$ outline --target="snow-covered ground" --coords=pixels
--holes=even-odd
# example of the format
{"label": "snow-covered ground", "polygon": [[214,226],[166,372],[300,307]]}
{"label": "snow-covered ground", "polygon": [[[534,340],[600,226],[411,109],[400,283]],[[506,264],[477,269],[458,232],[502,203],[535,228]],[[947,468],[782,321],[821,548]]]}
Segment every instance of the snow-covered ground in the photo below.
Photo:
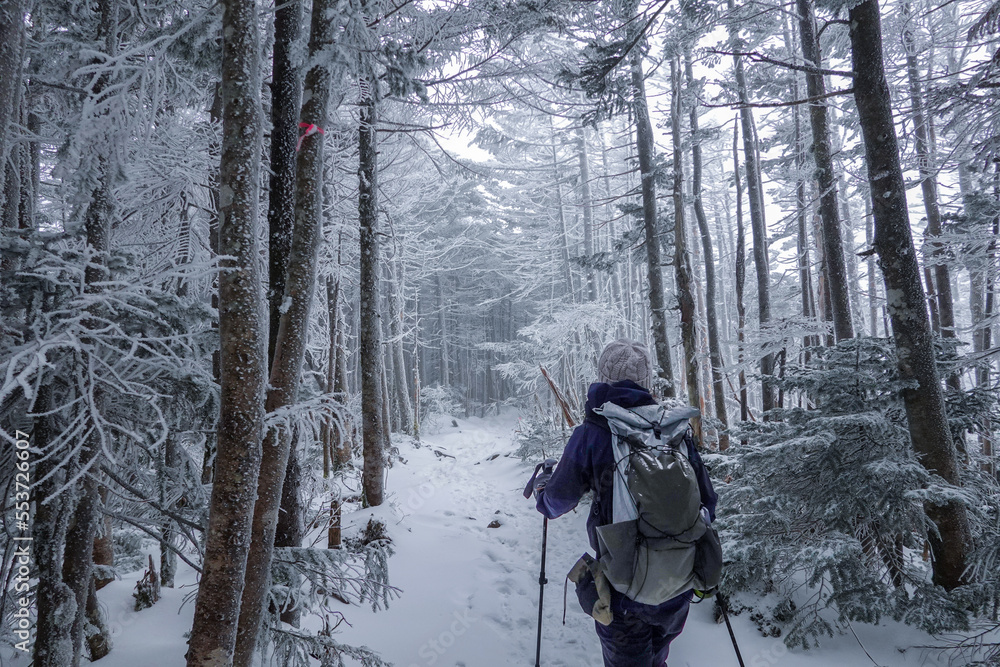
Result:
{"label": "snow-covered ground", "polygon": [[[396,551],[390,562],[390,582],[403,591],[387,610],[374,614],[369,607],[341,607],[349,623],[336,638],[343,643],[368,646],[399,667],[496,667],[534,664],[542,519],[521,494],[531,467],[512,455],[517,416],[508,414],[493,418],[445,421],[418,446],[400,440],[400,454],[407,463],[394,465],[388,476],[389,502],[379,508],[357,511],[344,517],[345,534],[364,526],[372,514],[386,521]],[[194,602],[182,606],[182,599],[194,591],[195,576],[181,564],[177,589],[163,591],[162,599],[154,608],[133,612],[131,591],[139,574],[111,584],[101,592],[115,636],[115,649],[101,664],[105,667],[182,667]],[[580,611],[570,587],[565,626],[562,622],[564,575],[587,546],[585,531],[586,507],[549,523],[542,651],[543,666],[601,667],[600,648],[591,620]],[[731,618],[747,667],[833,667],[873,665],[855,638],[849,634],[827,640],[820,649],[788,651],[780,639],[763,637],[745,615]],[[711,603],[693,606],[684,632],[671,649],[670,667],[725,667],[738,665],[725,625],[713,623]],[[856,633],[879,666],[895,667],[943,664],[914,646],[930,644],[932,639],[906,626],[890,623],[879,626],[854,625]],[[498,528],[487,527],[494,520],[501,522]]]}

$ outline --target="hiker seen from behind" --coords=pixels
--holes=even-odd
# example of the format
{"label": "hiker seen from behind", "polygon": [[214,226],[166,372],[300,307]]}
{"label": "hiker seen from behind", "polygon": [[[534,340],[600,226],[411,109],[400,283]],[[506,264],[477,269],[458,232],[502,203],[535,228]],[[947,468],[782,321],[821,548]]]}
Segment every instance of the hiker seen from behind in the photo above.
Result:
{"label": "hiker seen from behind", "polygon": [[620,339],[607,345],[598,362],[599,381],[589,386],[585,421],[574,430],[554,471],[537,473],[532,483],[538,511],[551,520],[573,510],[587,491],[594,493],[587,524],[588,538],[597,555],[584,554],[569,573],[584,611],[594,617],[606,667],[666,667],[670,643],[682,632],[693,595],[713,592],[721,577],[722,557],[718,536],[713,526],[717,498],[692,436],[689,420],[700,415],[697,409],[678,403],[659,403],[649,391],[653,372],[647,348],[634,340]]}

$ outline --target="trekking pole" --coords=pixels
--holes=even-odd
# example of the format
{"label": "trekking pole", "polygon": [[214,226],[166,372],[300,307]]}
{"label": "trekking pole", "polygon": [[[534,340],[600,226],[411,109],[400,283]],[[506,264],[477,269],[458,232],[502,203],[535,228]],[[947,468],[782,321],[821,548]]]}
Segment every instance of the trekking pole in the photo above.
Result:
{"label": "trekking pole", "polygon": [[[548,518],[544,516],[543,521],[541,564],[539,579],[539,586],[538,625],[537,634],[535,667],[540,667],[540,654],[543,607],[544,586],[547,582],[545,575],[545,566],[547,546],[547,532]],[[534,490],[534,484],[539,471],[543,470],[551,475],[554,464],[554,459],[548,459],[544,462],[537,465],[524,490],[524,495],[526,499],[530,498]]]}
{"label": "trekking pole", "polygon": [[536,645],[536,652],[535,667],[540,667],[540,657],[541,637],[543,610],[543,604],[544,586],[547,582],[545,575],[545,567],[547,540],[547,529],[548,519],[546,516],[543,520],[541,567],[539,578],[539,582],[540,588],[539,593],[538,616],[538,625]]}
{"label": "trekking pole", "polygon": [[740,665],[740,667],[745,667],[731,623],[728,615],[726,597],[719,593],[718,598],[721,611],[724,619]]}

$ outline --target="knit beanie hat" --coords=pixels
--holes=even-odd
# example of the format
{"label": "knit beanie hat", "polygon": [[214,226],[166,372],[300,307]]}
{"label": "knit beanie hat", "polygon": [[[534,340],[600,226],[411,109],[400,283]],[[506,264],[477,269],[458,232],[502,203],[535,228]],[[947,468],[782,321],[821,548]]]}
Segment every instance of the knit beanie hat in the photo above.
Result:
{"label": "knit beanie hat", "polygon": [[618,339],[608,344],[600,356],[597,367],[599,381],[608,383],[612,383],[628,379],[643,387],[648,389],[651,381],[651,365],[649,351],[642,343],[629,339]]}

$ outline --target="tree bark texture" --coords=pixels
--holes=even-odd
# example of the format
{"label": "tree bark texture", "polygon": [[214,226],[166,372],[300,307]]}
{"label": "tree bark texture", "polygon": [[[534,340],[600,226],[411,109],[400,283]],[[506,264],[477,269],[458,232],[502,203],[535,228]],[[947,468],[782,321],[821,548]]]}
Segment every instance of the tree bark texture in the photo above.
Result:
{"label": "tree bark texture", "polygon": [[[382,414],[384,397],[381,390],[382,368],[381,316],[379,310],[379,238],[377,138],[377,81],[368,80],[362,88],[363,98],[360,103],[359,152],[359,208],[360,230],[360,314],[359,353],[361,366],[362,432],[363,461],[362,482],[364,501],[368,506],[380,506],[384,499],[385,452],[384,447],[385,434]],[[446,363],[443,356],[442,371],[447,371]]]}
{"label": "tree bark texture", "polygon": [[87,623],[86,630],[86,641],[90,662],[95,662],[108,655],[112,649],[111,634],[104,618],[97,594],[96,581],[92,577],[89,582],[85,613]]}
{"label": "tree bark texture", "polygon": [[[216,183],[209,193],[211,200],[211,212],[209,216],[209,242],[210,256],[214,261],[219,255],[219,230],[221,211],[219,200],[218,175],[215,173]],[[202,472],[202,484],[210,484],[214,478],[215,456],[217,448],[216,434],[207,434],[203,453]],[[222,87],[220,82],[215,87],[212,104],[209,110],[210,125],[221,125],[223,112]],[[217,384],[221,384],[221,349],[215,349],[212,355],[212,369],[213,379]],[[211,307],[219,313],[219,280],[217,272],[213,277],[211,293]],[[216,317],[211,323],[216,342],[219,340],[219,323]],[[212,143],[213,154],[217,148],[221,153],[221,148],[213,138]]]}
{"label": "tree bark texture", "polygon": [[[171,488],[180,473],[182,463],[181,454],[181,447],[175,434],[170,434],[164,442],[164,448],[162,466],[160,473],[160,502],[164,507],[171,505]],[[173,520],[165,517],[162,528],[162,538],[160,564],[160,582],[163,587],[173,588],[177,564],[176,553],[169,547],[173,545],[175,531],[173,527]]]}
{"label": "tree bark texture", "polygon": [[[76,600],[76,614],[70,631],[73,645],[72,667],[80,667],[88,627],[87,604],[94,573],[93,547],[102,513],[97,471],[104,447],[100,430],[95,425],[83,444],[77,464],[79,470],[85,470],[78,487],[78,498],[66,535],[66,554],[63,564],[63,579],[73,592]],[[93,192],[84,217],[86,240],[90,255],[84,271],[85,292],[92,295],[102,292],[101,282],[109,278],[108,261],[113,206],[111,157],[106,147],[98,147],[93,176],[97,183]],[[118,15],[118,0],[102,0],[99,4],[100,18],[97,39],[109,56],[113,56],[117,51]],[[99,75],[93,87],[93,94],[99,97],[111,82],[111,73],[105,72]],[[97,410],[103,410],[104,394],[102,387],[96,386],[90,398]],[[81,372],[87,372],[88,357],[81,356]]]}
{"label": "tree bark texture", "polygon": [[674,207],[674,255],[673,262],[675,270],[678,304],[680,313],[682,342],[684,351],[684,368],[689,404],[700,410],[700,372],[697,353],[696,308],[694,292],[694,276],[687,244],[687,232],[684,212],[683,161],[681,139],[681,84],[678,60],[673,57],[670,62],[671,80],[671,128],[673,148],[673,189],[672,196]]}
{"label": "tree bark texture", "polygon": [[[715,412],[716,418],[720,422],[719,439],[719,449],[723,451],[729,447],[729,438],[725,432],[728,428],[728,416],[726,407],[722,356],[716,307],[717,296],[716,287],[716,270],[711,236],[702,198],[702,176],[703,168],[699,122],[697,105],[692,104],[689,116],[692,136],[692,145],[691,150],[693,207],[702,243],[703,259],[705,274],[705,308]],[[695,83],[690,48],[685,51],[685,75],[688,89],[694,92]]]}
{"label": "tree bark texture", "polygon": [[738,148],[740,127],[739,123],[734,123],[734,132],[732,150],[734,163],[735,201],[737,232],[735,255],[735,286],[738,323],[738,362],[741,366],[739,377],[740,422],[748,422],[749,415],[748,392],[746,373],[742,368],[744,357],[745,331],[746,316],[744,300],[746,251],[745,228],[743,220],[742,187],[740,175],[739,152]]}
{"label": "tree bark texture", "polygon": [[675,393],[669,342],[666,323],[666,308],[660,253],[659,225],[657,212],[654,162],[655,156],[654,138],[649,116],[645,87],[642,57],[639,49],[635,49],[631,56],[630,69],[636,129],[636,147],[640,166],[642,201],[651,321],[651,332],[662,391],[664,397],[673,397]]}
{"label": "tree bark texture", "polygon": [[[279,325],[270,372],[265,407],[269,414],[297,402],[302,368],[308,336],[309,321],[316,281],[319,249],[322,239],[324,133],[306,133],[296,154],[294,206],[294,221],[285,277]],[[248,557],[234,660],[235,665],[251,664],[257,644],[269,595],[271,568],[279,512],[295,425],[283,422],[267,430],[264,437],[256,500],[252,524],[252,549]],[[305,77],[304,103],[301,112],[301,122],[319,128],[326,127],[333,76],[330,66],[324,63],[312,66]],[[331,4],[317,0],[313,6],[309,48],[310,60],[333,44],[338,25],[330,16]],[[296,502],[291,511],[299,511]]]}
{"label": "tree bark texture", "polygon": [[[822,222],[824,254],[826,261],[835,337],[837,342],[854,337],[848,278],[843,248],[838,201],[837,181],[833,166],[829,121],[825,100],[815,100],[808,105],[813,139],[811,150],[816,166],[815,176],[820,189],[819,212]],[[822,68],[822,57],[817,33],[813,0],[797,0],[800,39],[806,64],[816,68]],[[818,98],[826,93],[823,75],[812,72],[805,72],[806,90],[809,98]]]}
{"label": "tree bark texture", "polygon": [[24,8],[24,0],[9,0],[0,6],[0,210],[5,210],[8,198],[4,194],[4,175],[12,148],[10,127],[17,118],[20,107],[18,101],[23,83],[23,50],[25,35]]}
{"label": "tree bark texture", "polygon": [[[743,139],[746,178],[750,213],[754,260],[758,287],[758,313],[762,337],[771,318],[769,264],[765,214],[754,123],[749,101],[742,57],[737,55],[734,59],[734,71],[740,105],[740,121]],[[774,407],[774,391],[769,381],[774,371],[774,355],[766,354],[760,361],[762,380],[762,408],[765,413]],[[737,30],[731,27],[730,41],[737,52],[739,40]],[[731,12],[735,9],[734,0],[728,0],[728,7]]]}
{"label": "tree bark texture", "polygon": [[[865,144],[875,228],[874,246],[878,254],[885,282],[900,379],[917,385],[902,391],[912,444],[923,466],[953,486],[960,484],[958,461],[946,416],[942,389],[934,355],[933,341],[920,281],[919,268],[910,230],[904,185],[892,113],[890,93],[885,76],[879,8],[877,0],[868,0],[850,9],[849,20],[853,70],[855,74],[855,97]],[[933,582],[950,590],[962,583],[971,547],[970,527],[964,506],[955,501],[937,504],[927,501],[924,509],[939,531],[928,536],[933,552]]]}
{"label": "tree bark texture", "polygon": [[268,364],[273,362],[280,318],[280,307],[284,297],[284,287],[295,217],[296,149],[302,90],[300,69],[294,55],[300,39],[303,10],[301,0],[278,3],[275,10],[272,81],[271,87],[270,177],[268,210],[269,266],[269,284],[268,295],[270,320],[268,346]]}
{"label": "tree bark texture", "polygon": [[[583,216],[584,248],[584,256],[589,260],[594,255],[594,233],[593,204],[590,180],[590,172],[585,129],[579,126],[576,131],[576,137],[580,176],[580,193]],[[598,291],[593,268],[589,266],[586,269],[586,299],[591,302],[596,301],[598,295]]]}
{"label": "tree bark texture", "polygon": [[258,245],[262,114],[260,98],[258,2],[223,0],[222,61],[223,139],[219,184],[219,253],[234,257],[222,261],[219,288],[220,376],[220,415],[217,433],[217,450],[204,561],[187,656],[187,667],[214,667],[232,665],[256,499],[265,413],[264,396],[266,380],[267,322],[261,314],[262,290]]}
{"label": "tree bark texture", "polygon": [[[63,565],[67,532],[72,504],[68,493],[52,495],[65,484],[65,470],[56,470],[55,456],[44,456],[39,459],[35,469],[36,479],[41,480],[32,488],[35,511],[32,524],[33,552],[38,581],[36,596],[37,610],[32,664],[41,667],[65,667],[72,662],[73,646],[71,631],[76,614],[76,600],[73,590],[63,582]],[[52,407],[52,388],[44,383],[39,389],[34,408],[35,416],[31,442],[40,451],[49,453],[56,426],[53,422],[55,415],[48,414]]]}

